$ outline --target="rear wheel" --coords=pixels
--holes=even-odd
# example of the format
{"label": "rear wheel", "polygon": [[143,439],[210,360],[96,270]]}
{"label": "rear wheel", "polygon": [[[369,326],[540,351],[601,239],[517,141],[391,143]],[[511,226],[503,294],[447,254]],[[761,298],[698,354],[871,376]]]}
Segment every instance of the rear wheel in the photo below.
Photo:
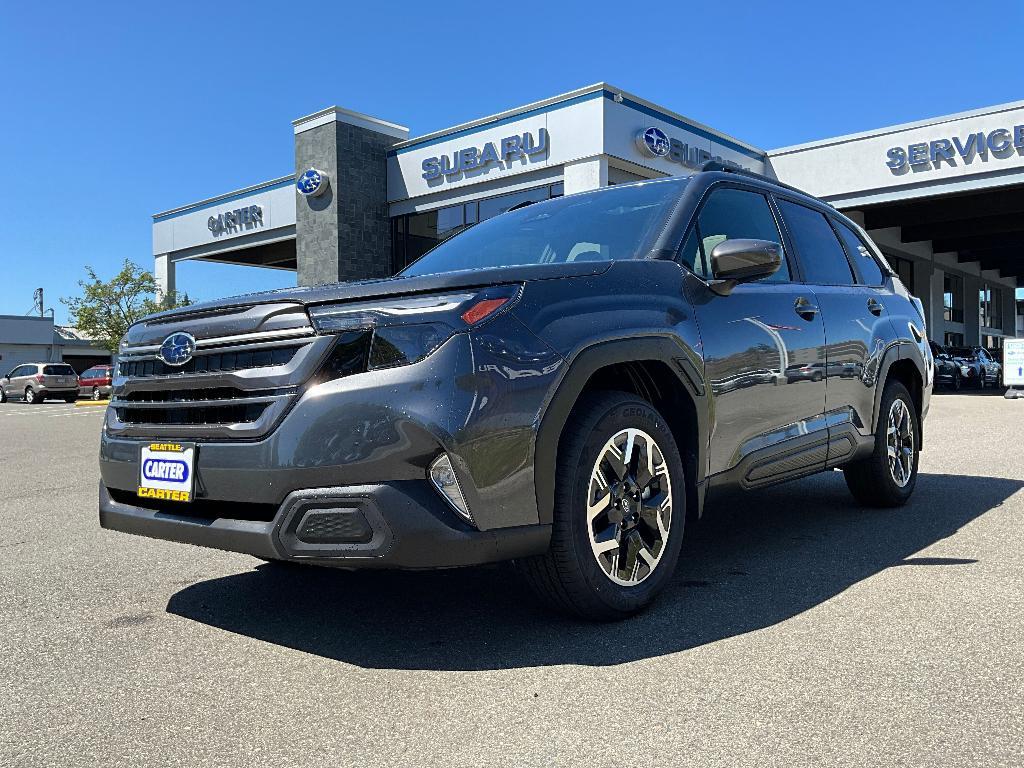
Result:
{"label": "rear wheel", "polygon": [[24,395],[24,399],[26,403],[30,404],[34,404],[38,403],[43,402],[43,398],[39,397],[35,391],[32,387],[26,387]]}
{"label": "rear wheel", "polygon": [[1,385],[0,388],[0,404],[8,402],[7,401],[7,396],[5,391]]}
{"label": "rear wheel", "polygon": [[67,403],[72,404],[70,403],[75,403],[77,400],[77,396],[75,395],[69,395],[64,398]]}
{"label": "rear wheel", "polygon": [[574,409],[561,440],[556,471],[555,506],[550,550],[545,554],[518,563],[536,593],[551,606],[563,612],[594,620],[612,620],[626,617],[645,608],[670,579],[679,557],[685,517],[685,479],[679,451],[664,418],[647,402],[627,393],[605,392],[585,395]]}
{"label": "rear wheel", "polygon": [[99,401],[101,398],[101,392],[99,387],[93,387],[91,395],[93,401]]}
{"label": "rear wheel", "polygon": [[882,398],[873,454],[869,458],[844,466],[844,476],[851,493],[863,505],[877,507],[900,507],[908,501],[916,484],[919,454],[919,416],[910,393],[903,384],[897,381],[890,381],[886,386]]}

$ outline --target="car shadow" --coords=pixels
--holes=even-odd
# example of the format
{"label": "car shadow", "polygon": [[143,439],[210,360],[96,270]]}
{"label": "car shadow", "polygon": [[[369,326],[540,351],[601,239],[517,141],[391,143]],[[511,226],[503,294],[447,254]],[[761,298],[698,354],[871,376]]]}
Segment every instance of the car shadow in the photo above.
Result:
{"label": "car shadow", "polygon": [[688,533],[677,574],[654,606],[639,616],[614,624],[590,624],[547,613],[508,566],[428,572],[346,571],[265,563],[248,572],[196,583],[171,596],[167,612],[253,638],[366,668],[453,670],[505,669],[560,664],[613,665],[681,651],[774,625],[816,606],[890,566],[971,568],[976,552],[958,550],[952,558],[914,555],[1002,503],[1024,485],[1024,480],[921,473],[912,503],[898,510],[864,509],[854,504],[839,473],[833,472],[709,505],[702,522]]}

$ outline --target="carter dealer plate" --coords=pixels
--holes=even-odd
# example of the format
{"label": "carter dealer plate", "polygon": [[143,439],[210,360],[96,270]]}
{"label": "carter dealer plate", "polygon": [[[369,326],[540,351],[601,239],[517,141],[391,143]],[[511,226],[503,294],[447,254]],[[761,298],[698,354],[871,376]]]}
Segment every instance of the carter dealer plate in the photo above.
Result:
{"label": "carter dealer plate", "polygon": [[139,487],[136,494],[140,497],[180,502],[189,502],[193,498],[195,445],[183,443],[152,443],[141,447]]}

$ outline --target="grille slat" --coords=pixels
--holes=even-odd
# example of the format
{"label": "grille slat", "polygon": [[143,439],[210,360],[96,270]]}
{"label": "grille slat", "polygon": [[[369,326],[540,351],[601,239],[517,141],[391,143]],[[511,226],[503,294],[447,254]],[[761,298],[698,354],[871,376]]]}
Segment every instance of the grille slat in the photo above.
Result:
{"label": "grille slat", "polygon": [[161,360],[156,359],[142,360],[126,360],[119,362],[119,375],[124,377],[141,378],[156,376],[185,376],[189,374],[223,372],[284,365],[290,363],[302,345],[293,345],[253,350],[197,354],[183,366],[169,366]]}

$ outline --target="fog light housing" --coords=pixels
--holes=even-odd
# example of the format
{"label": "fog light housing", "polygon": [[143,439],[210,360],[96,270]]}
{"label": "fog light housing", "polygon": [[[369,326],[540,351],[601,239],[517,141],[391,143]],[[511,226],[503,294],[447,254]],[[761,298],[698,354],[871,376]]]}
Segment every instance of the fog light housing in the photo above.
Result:
{"label": "fog light housing", "polygon": [[430,480],[436,489],[459,516],[475,526],[475,522],[468,508],[450,459],[446,453],[442,453],[430,466],[429,471]]}

